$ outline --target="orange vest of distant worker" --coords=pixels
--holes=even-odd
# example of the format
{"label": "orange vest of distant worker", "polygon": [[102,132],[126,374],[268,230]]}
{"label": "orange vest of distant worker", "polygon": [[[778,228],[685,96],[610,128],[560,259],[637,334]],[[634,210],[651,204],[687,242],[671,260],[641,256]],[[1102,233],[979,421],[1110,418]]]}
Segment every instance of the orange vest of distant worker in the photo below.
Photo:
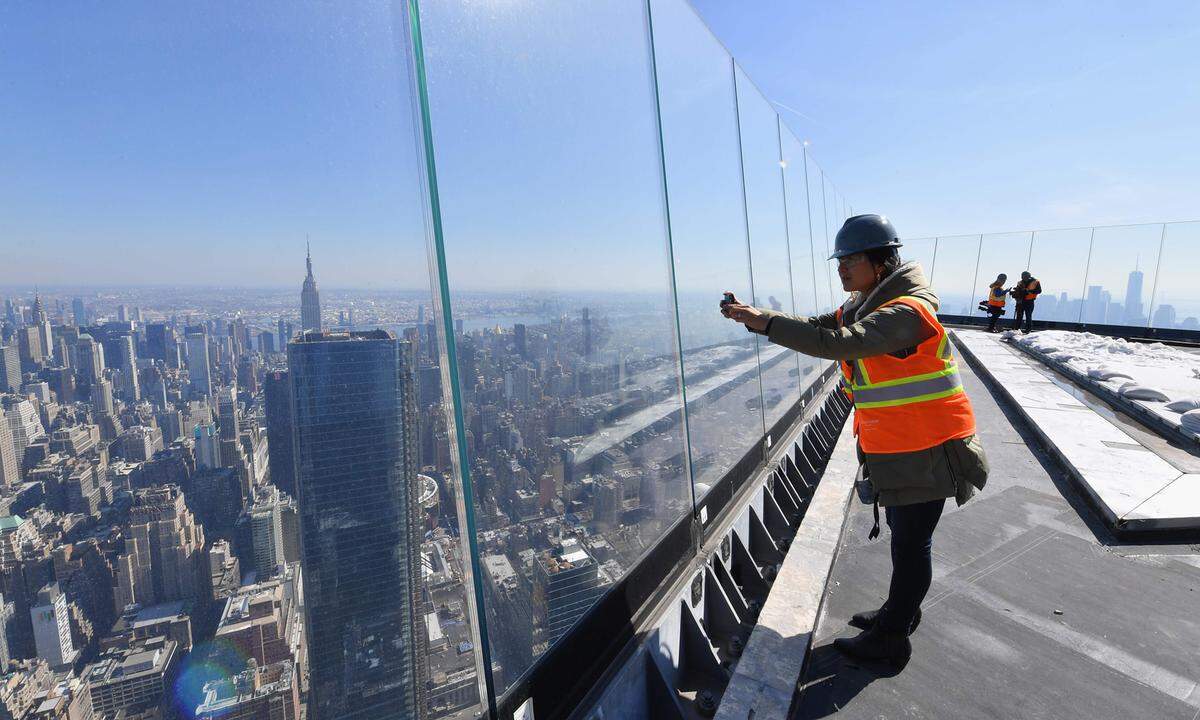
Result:
{"label": "orange vest of distant worker", "polygon": [[[951,439],[968,437],[977,431],[972,406],[964,391],[946,331],[923,301],[904,295],[881,305],[903,304],[913,309],[934,332],[931,337],[917,345],[914,352],[903,358],[888,354],[840,363],[845,380],[844,389],[855,405],[854,431],[864,452],[877,454],[912,452],[935,447]],[[840,307],[835,314],[840,328],[843,324]]]}
{"label": "orange vest of distant worker", "polygon": [[1025,301],[1032,301],[1037,299],[1037,293],[1031,291],[1040,290],[1040,282],[1034,279],[1026,286],[1026,293],[1023,299]]}
{"label": "orange vest of distant worker", "polygon": [[987,302],[988,306],[1002,308],[1006,305],[1006,294],[1001,286],[990,286],[989,296]]}

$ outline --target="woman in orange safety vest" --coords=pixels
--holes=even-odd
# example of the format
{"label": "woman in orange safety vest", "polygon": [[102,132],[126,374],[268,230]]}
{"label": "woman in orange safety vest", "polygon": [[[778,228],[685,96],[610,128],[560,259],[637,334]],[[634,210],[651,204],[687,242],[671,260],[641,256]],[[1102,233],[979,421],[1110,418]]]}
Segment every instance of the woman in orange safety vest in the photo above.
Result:
{"label": "woman in orange safety vest", "polygon": [[986,303],[987,311],[990,316],[990,320],[988,328],[988,332],[996,332],[998,319],[1003,315],[1008,291],[1003,287],[1007,278],[1006,274],[1000,273],[997,278],[989,287],[989,294]]}
{"label": "woman in orange safety vest", "polygon": [[976,435],[975,420],[947,334],[935,315],[939,302],[916,262],[901,263],[897,249],[902,245],[891,223],[879,214],[850,217],[837,234],[834,254],[843,288],[852,294],[837,311],[814,317],[793,316],[732,301],[722,303],[722,313],[773,342],[809,355],[840,361],[844,389],[855,404],[853,426],[866,479],[859,494],[875,504],[877,521],[870,537],[878,534],[878,506],[883,505],[891,535],[892,573],[886,600],[880,609],[855,614],[850,624],[865,630],[856,637],[835,640],[835,648],[857,658],[903,664],[912,652],[909,637],[920,621],[920,606],[932,581],[931,539],[948,497],[962,504],[987,480],[987,461]]}

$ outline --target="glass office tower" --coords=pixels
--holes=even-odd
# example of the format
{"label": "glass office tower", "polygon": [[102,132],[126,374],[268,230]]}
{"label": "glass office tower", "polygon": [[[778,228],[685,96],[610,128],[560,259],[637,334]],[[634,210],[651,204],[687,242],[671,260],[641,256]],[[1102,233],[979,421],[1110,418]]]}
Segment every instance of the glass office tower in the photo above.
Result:
{"label": "glass office tower", "polygon": [[296,444],[296,465],[310,658],[310,717],[320,720],[359,718],[405,720],[424,717],[425,635],[419,610],[420,532],[413,381],[409,345],[384,330],[361,332],[306,332],[288,346]]}

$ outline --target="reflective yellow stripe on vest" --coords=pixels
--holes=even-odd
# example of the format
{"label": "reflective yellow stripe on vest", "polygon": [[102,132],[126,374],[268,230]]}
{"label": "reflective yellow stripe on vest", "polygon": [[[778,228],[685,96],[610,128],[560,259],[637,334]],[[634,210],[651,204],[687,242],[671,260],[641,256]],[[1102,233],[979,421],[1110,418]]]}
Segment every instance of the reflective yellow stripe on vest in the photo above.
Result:
{"label": "reflective yellow stripe on vest", "polygon": [[861,359],[853,362],[852,394],[856,408],[870,408],[891,407],[939,399],[963,392],[962,384],[947,333],[943,329],[939,342],[936,355],[944,362],[944,370],[896,379],[872,383]]}
{"label": "reflective yellow stripe on vest", "polygon": [[865,408],[890,407],[943,398],[964,391],[957,368],[953,367],[943,371],[871,385],[855,385],[852,389],[856,407]]}

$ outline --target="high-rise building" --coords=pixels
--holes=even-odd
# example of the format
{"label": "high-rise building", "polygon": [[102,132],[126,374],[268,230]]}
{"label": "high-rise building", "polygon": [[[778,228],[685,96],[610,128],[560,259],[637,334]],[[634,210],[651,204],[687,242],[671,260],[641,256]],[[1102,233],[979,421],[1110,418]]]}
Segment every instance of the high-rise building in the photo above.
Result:
{"label": "high-rise building", "polygon": [[147,356],[152,359],[167,362],[170,349],[176,345],[176,339],[174,329],[169,324],[160,322],[146,324],[145,331]]}
{"label": "high-rise building", "polygon": [[270,578],[277,567],[285,563],[281,503],[278,487],[269,486],[249,509],[250,526],[255,568],[259,581]]}
{"label": "high-rise building", "polygon": [[91,395],[91,401],[96,413],[100,415],[107,415],[112,416],[115,412],[112,389],[112,383],[105,379],[100,379],[93,384]]}
{"label": "high-rise building", "polygon": [[80,327],[87,324],[87,320],[86,309],[83,300],[77,297],[73,299],[72,304],[73,319],[76,326]]}
{"label": "high-rise building", "polygon": [[240,449],[238,438],[240,433],[236,387],[223,387],[217,393],[218,422],[221,453],[221,467],[235,467],[237,460],[237,455]]}
{"label": "high-rise building", "polygon": [[293,423],[291,406],[290,383],[287,371],[277,370],[265,373],[263,387],[267,429],[270,479],[273,484],[290,495],[295,495],[294,441],[292,434]]}
{"label": "high-rise building", "polygon": [[32,311],[33,317],[33,324],[36,329],[39,342],[44,358],[48,362],[53,355],[54,347],[51,323],[39,296],[35,293]]}
{"label": "high-rise building", "polygon": [[286,352],[286,346],[289,337],[287,327],[284,320],[280,318],[277,323],[277,337],[279,352]]}
{"label": "high-rise building", "polygon": [[213,424],[197,424],[193,433],[195,445],[195,455],[197,467],[217,468],[222,467],[220,444],[220,436]]}
{"label": "high-rise building", "polygon": [[589,312],[589,309],[585,307],[582,311],[582,332],[583,338],[582,353],[585,358],[591,358],[593,346],[592,329],[592,323]]}
{"label": "high-rise building", "polygon": [[303,283],[301,297],[301,322],[303,331],[321,330],[321,314],[318,287],[312,271],[311,252],[309,247],[306,256],[306,263],[307,273]]}
{"label": "high-rise building", "polygon": [[275,335],[269,331],[262,331],[257,335],[258,348],[261,353],[266,354],[270,354],[275,352]]}
{"label": "high-rise building", "polygon": [[528,358],[527,339],[527,329],[526,324],[518,323],[514,325],[514,332],[515,348],[518,355],[523,358]]}
{"label": "high-rise building", "polygon": [[551,645],[557,642],[575,622],[585,614],[601,593],[597,563],[576,538],[568,538],[562,542],[561,551],[557,552],[548,551],[542,554],[536,563],[534,605],[536,619],[540,621],[545,640]]}
{"label": "high-rise building", "polygon": [[21,466],[18,460],[11,430],[6,418],[0,415],[0,487],[13,488],[20,482],[20,472]]}
{"label": "high-rise building", "polygon": [[1170,304],[1162,304],[1155,311],[1152,326],[1158,328],[1173,328],[1176,323],[1176,311],[1174,306]]}
{"label": "high-rise building", "polygon": [[287,347],[296,443],[295,450],[310,663],[311,711],[313,718],[423,718],[424,714],[426,625],[419,609],[421,517],[417,460],[417,422],[409,347],[386,331],[304,333]]}
{"label": "high-rise building", "polygon": [[190,331],[185,334],[185,341],[188,353],[188,371],[192,397],[212,397],[211,368],[208,337],[204,332]]}
{"label": "high-rise building", "polygon": [[78,358],[78,373],[77,378],[81,386],[89,387],[102,378],[106,366],[103,346],[90,335],[85,333],[80,335],[76,345],[76,354]]}
{"label": "high-rise building", "polygon": [[12,444],[18,467],[24,462],[25,450],[32,443],[46,434],[37,411],[32,402],[23,397],[9,395],[0,399],[0,403],[12,437]]}
{"label": "high-rise building", "polygon": [[1147,321],[1143,314],[1142,294],[1144,274],[1138,268],[1129,273],[1124,305],[1124,321],[1129,324],[1143,324]]}
{"label": "high-rise building", "polygon": [[113,718],[130,716],[145,717],[156,717],[170,678],[173,676],[181,653],[176,642],[161,636],[142,640],[134,640],[128,646],[116,647],[105,652],[96,663],[90,665],[84,673],[89,685],[96,718]]}
{"label": "high-rise building", "polygon": [[45,659],[52,668],[59,669],[70,666],[78,656],[78,652],[74,647],[72,639],[66,598],[60,590],[57,582],[45,586],[38,592],[36,603],[30,610],[34,636],[38,657]]}
{"label": "high-rise building", "polygon": [[128,402],[134,403],[141,399],[136,356],[136,350],[133,336],[129,334],[123,334],[117,337],[118,346],[120,353],[118,361],[121,372],[121,389],[124,399]]}
{"label": "high-rise building", "polygon": [[204,557],[204,532],[186,505],[183,493],[176,485],[166,485],[137,491],[130,512],[130,525],[126,540],[125,554],[120,557],[117,572],[118,586],[115,591],[116,609],[120,613],[128,604],[139,603],[144,607],[174,600],[192,600],[203,595],[201,591],[206,585],[208,565]]}
{"label": "high-rise building", "polygon": [[621,483],[611,478],[602,478],[595,483],[594,518],[596,524],[608,528],[613,528],[618,524],[623,507],[623,487]]}
{"label": "high-rise building", "polygon": [[0,392],[17,392],[20,386],[22,378],[21,369],[20,351],[16,343],[10,343],[6,345],[0,345]]}
{"label": "high-rise building", "polygon": [[39,370],[45,359],[44,347],[41,342],[39,329],[35,326],[30,325],[16,329],[16,336],[20,360],[23,369],[32,372]]}

